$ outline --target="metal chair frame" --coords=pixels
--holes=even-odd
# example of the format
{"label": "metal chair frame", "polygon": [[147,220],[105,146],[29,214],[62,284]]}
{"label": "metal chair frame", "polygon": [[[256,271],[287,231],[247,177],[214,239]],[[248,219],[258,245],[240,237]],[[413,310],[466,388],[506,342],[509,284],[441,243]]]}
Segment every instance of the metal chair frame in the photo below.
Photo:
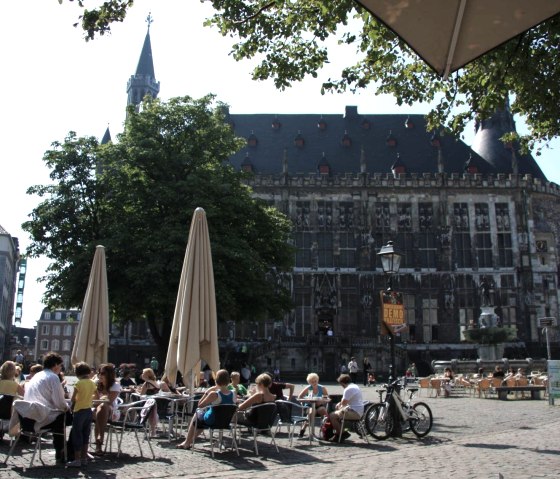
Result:
{"label": "metal chair frame", "polygon": [[135,437],[138,444],[141,457],[143,457],[143,453],[140,441],[138,437],[139,431],[144,433],[144,439],[147,443],[152,454],[153,459],[155,459],[155,454],[151,445],[148,422],[149,415],[157,406],[156,401],[152,399],[138,401],[131,403],[123,404],[119,407],[124,413],[122,420],[114,421],[110,420],[107,426],[109,438],[106,444],[109,448],[109,452],[112,452],[112,440],[113,434],[117,434],[117,457],[119,457],[122,451],[121,447],[123,438],[125,432],[134,432]]}
{"label": "metal chair frame", "polygon": [[345,407],[343,410],[343,414],[341,420],[341,424],[340,431],[338,431],[338,437],[337,442],[341,442],[342,435],[345,428],[345,424],[349,423],[355,427],[359,435],[369,444],[368,432],[365,426],[364,418],[364,414],[370,402],[364,402],[364,411],[359,419],[347,419],[346,414],[350,407]]}
{"label": "metal chair frame", "polygon": [[[303,405],[284,400],[277,400],[276,402],[278,414],[278,419],[276,423],[275,436],[281,427],[287,427],[289,438],[289,446],[292,447],[293,443],[293,437],[295,428],[298,424],[302,430],[304,424],[308,421],[308,410],[309,408]],[[300,411],[300,415],[294,415],[294,408]]]}
{"label": "metal chair frame", "polygon": [[[28,467],[32,468],[37,452],[39,455],[39,459],[43,465],[45,464],[42,458],[42,447],[41,447],[43,435],[48,433],[55,434],[61,434],[53,432],[53,430],[49,428],[43,428],[38,431],[35,431],[35,425],[36,421],[25,417],[18,413],[17,412],[20,427],[18,433],[12,441],[9,451],[4,460],[4,464],[7,464],[8,459],[13,456],[14,451],[21,437],[23,436],[28,438],[30,444],[35,439],[35,445],[33,449],[33,453]],[[65,462],[67,457],[66,440],[66,414],[60,411],[60,414],[64,414],[63,424],[64,448],[63,452]]]}
{"label": "metal chair frame", "polygon": [[[221,451],[223,444],[223,431],[228,430],[230,431],[232,442],[232,449],[234,449],[239,457],[239,452],[236,437],[237,420],[236,419],[237,405],[233,404],[220,404],[218,405],[212,406],[214,413],[215,422],[212,426],[206,425],[202,427],[209,429],[209,438],[211,446],[211,454],[214,459],[214,439],[213,437],[214,431],[218,431],[218,440],[219,450]],[[197,435],[195,433],[192,446],[192,450],[194,450]],[[193,427],[198,428],[198,415]]]}
{"label": "metal chair frame", "polygon": [[262,403],[260,404],[256,404],[247,410],[247,412],[252,411],[256,411],[257,421],[256,425],[246,425],[253,436],[253,439],[255,454],[258,455],[257,434],[267,432],[271,435],[271,444],[273,444],[277,452],[280,452],[276,444],[274,434],[273,427],[278,413],[276,403]]}

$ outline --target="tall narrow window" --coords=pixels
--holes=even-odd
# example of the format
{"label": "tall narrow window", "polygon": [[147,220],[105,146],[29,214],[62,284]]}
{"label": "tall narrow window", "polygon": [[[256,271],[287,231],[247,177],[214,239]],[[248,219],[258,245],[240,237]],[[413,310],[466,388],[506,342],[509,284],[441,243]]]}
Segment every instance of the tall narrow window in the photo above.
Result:
{"label": "tall narrow window", "polygon": [[483,268],[489,268],[493,266],[492,257],[492,246],[491,237],[490,233],[477,233],[475,237],[476,239],[476,246],[478,261],[478,267]]}
{"label": "tall narrow window", "polygon": [[318,267],[323,268],[328,268],[333,267],[333,238],[332,233],[328,232],[327,232],[317,234],[318,262]]}
{"label": "tall narrow window", "polygon": [[513,267],[513,258],[512,239],[510,233],[498,233],[497,237],[498,245],[498,259],[500,267]]}
{"label": "tall narrow window", "polygon": [[356,268],[356,248],[354,234],[352,233],[341,232],[339,236],[339,240],[340,244],[339,248],[340,254],[340,268]]}

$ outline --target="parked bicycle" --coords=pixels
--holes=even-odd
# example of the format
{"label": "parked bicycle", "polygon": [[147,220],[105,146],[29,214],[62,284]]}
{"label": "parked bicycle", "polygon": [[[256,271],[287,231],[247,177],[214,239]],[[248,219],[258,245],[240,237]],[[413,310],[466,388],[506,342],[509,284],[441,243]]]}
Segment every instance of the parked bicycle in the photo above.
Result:
{"label": "parked bicycle", "polygon": [[[408,389],[409,396],[406,401],[401,398],[400,392],[403,388],[402,380],[398,379],[386,385],[384,389],[379,390],[380,396],[380,402],[369,406],[365,414],[365,422],[368,432],[376,439],[383,440],[389,437],[392,433],[394,428],[393,419],[393,408],[397,408],[398,413],[402,420],[401,426],[403,433],[409,429],[418,437],[424,437],[431,431],[433,420],[432,412],[428,405],[422,402],[412,402],[417,389]],[[382,398],[385,392],[385,399]]]}

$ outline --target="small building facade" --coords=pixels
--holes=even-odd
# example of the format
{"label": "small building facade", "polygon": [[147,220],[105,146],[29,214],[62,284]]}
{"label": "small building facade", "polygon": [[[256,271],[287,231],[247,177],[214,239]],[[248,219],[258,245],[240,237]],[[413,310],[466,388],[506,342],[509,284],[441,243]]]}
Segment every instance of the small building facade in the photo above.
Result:
{"label": "small building facade", "polygon": [[60,309],[50,310],[45,308],[41,314],[36,327],[35,352],[35,360],[41,362],[45,354],[51,351],[59,353],[63,357],[64,366],[67,370],[71,368],[71,354],[79,322],[81,318],[81,312],[76,309]]}
{"label": "small building facade", "polygon": [[9,359],[9,346],[11,338],[11,330],[15,307],[15,299],[17,275],[20,261],[19,242],[17,238],[13,237],[0,225],[0,357],[4,360]]}

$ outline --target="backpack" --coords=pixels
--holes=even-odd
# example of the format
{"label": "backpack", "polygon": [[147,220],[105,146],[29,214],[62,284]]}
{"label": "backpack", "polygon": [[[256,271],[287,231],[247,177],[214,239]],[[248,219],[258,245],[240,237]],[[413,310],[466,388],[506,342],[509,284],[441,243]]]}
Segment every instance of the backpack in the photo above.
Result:
{"label": "backpack", "polygon": [[331,421],[328,419],[326,419],[321,426],[321,436],[323,440],[328,441],[333,437],[334,437],[334,430]]}

